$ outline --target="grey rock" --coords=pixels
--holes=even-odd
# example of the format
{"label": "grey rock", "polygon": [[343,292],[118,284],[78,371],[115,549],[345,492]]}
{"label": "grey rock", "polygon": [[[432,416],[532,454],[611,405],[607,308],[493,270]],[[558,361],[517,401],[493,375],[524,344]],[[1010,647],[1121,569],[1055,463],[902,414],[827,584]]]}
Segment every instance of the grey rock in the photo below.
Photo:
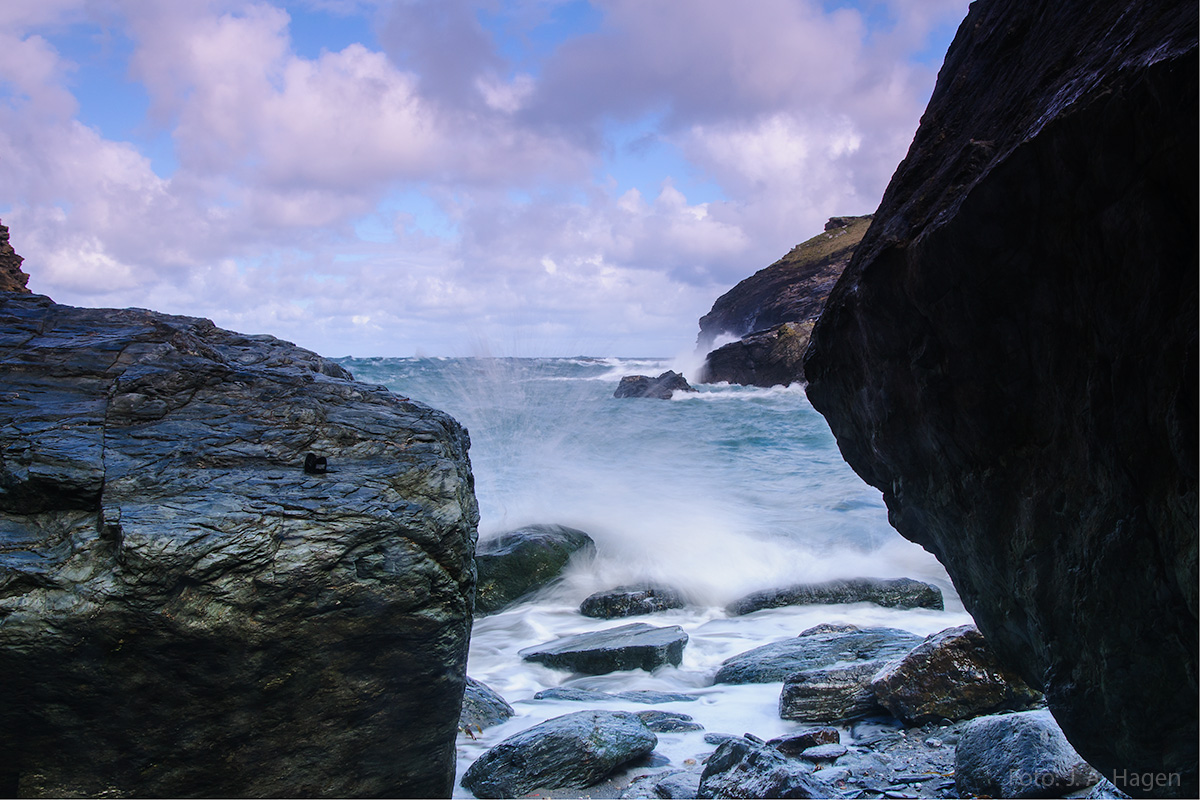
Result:
{"label": "grey rock", "polygon": [[580,613],[588,617],[608,619],[647,614],[684,607],[685,603],[683,596],[677,591],[666,587],[650,586],[622,586],[614,589],[595,593],[581,602]]}
{"label": "grey rock", "polygon": [[1050,712],[1045,709],[981,717],[971,721],[962,730],[955,752],[955,773],[957,790],[964,795],[1020,798],[1054,796],[1091,786],[1101,780],[1101,775],[1081,758],[1068,742]]}
{"label": "grey rock", "polygon": [[661,798],[672,800],[697,797],[701,771],[676,769],[640,777],[632,782],[621,794],[621,798]]}
{"label": "grey rock", "polygon": [[909,578],[888,579],[856,578],[829,581],[815,584],[801,584],[786,588],[755,592],[732,603],[726,608],[729,613],[735,615],[747,614],[762,609],[793,605],[831,604],[869,602],[886,607],[943,609],[943,598],[939,587]]}
{"label": "grey rock", "polygon": [[475,608],[476,615],[485,615],[497,612],[556,581],[572,559],[588,560],[595,555],[595,543],[585,532],[562,525],[541,524],[523,527],[479,542],[476,561],[478,575]]}
{"label": "grey rock", "polygon": [[704,742],[713,745],[720,745],[729,740],[743,738],[733,734],[713,732],[705,734],[703,738]]}
{"label": "grey rock", "polygon": [[505,699],[485,684],[467,676],[459,725],[461,729],[475,728],[480,730],[501,723],[515,715],[515,711]]}
{"label": "grey rock", "polygon": [[836,744],[840,742],[840,734],[837,728],[830,727],[819,727],[768,740],[767,744],[777,749],[786,755],[798,755],[809,748],[824,744]]}
{"label": "grey rock", "polygon": [[537,789],[582,788],[597,783],[619,766],[652,753],[658,739],[633,713],[594,711],[577,712],[552,719],[509,737],[485,752],[464,773],[461,784],[480,798],[498,798],[517,797]]}
{"label": "grey rock", "polygon": [[703,726],[695,722],[691,716],[675,712],[670,712],[658,710],[636,711],[637,716],[646,724],[649,729],[656,733],[684,732],[704,730]]}
{"label": "grey rock", "polygon": [[614,393],[614,398],[637,398],[670,399],[675,391],[696,392],[682,375],[673,371],[667,371],[654,378],[641,375],[632,375],[623,377]]}
{"label": "grey rock", "polygon": [[922,641],[921,637],[898,629],[886,628],[858,629],[851,625],[840,628],[819,626],[792,638],[771,643],[727,659],[720,667],[714,679],[714,683],[764,683],[785,680],[788,676],[806,670],[830,666],[842,662],[867,661],[889,659],[901,656]]}
{"label": "grey rock", "polygon": [[688,640],[687,634],[679,626],[655,627],[640,622],[599,631],[579,634],[518,651],[522,658],[555,668],[590,674],[602,674],[622,670],[640,669],[651,671],[665,665],[677,666],[681,663],[683,650]]}
{"label": "grey rock", "polygon": [[1179,785],[1149,791],[1198,798],[1200,631],[1200,471],[1197,354],[1200,282],[1195,224],[1198,209],[1197,4],[1188,0],[991,0],[972,4],[947,55],[921,125],[882,199],[874,221],[828,300],[805,356],[808,398],[827,419],[848,464],[883,495],[893,526],[944,563],[963,603],[1001,660],[1041,691],[1073,746],[1107,776],[1122,769],[1182,776]]}
{"label": "grey rock", "polygon": [[789,385],[803,380],[802,356],[807,347],[814,322],[786,322],[764,330],[751,332],[737,341],[726,344],[708,353],[702,372],[704,383],[727,382],[733,384],[767,387],[778,385]]}
{"label": "grey rock", "polygon": [[832,787],[812,777],[811,771],[765,744],[743,738],[726,740],[707,761],[701,777],[697,798],[824,798],[834,796],[835,792]]}
{"label": "grey rock", "polygon": [[779,702],[780,718],[813,722],[839,722],[878,714],[883,711],[871,688],[871,681],[879,670],[890,662],[875,660],[806,670],[790,675],[785,679]]}
{"label": "grey rock", "polygon": [[[477,514],[464,429],[443,413],[354,380],[340,365],[270,336],[240,336],[204,320],[135,310],[75,309],[36,295],[0,294],[0,592],[0,668],[9,702],[0,703],[0,745],[5,757],[5,789],[28,796],[166,796],[445,795],[453,785],[454,748],[471,622],[472,560]],[[308,451],[328,457],[326,475],[303,472]]]}
{"label": "grey rock", "polygon": [[624,701],[645,704],[655,704],[677,702],[695,702],[700,696],[688,694],[661,692],[650,690],[634,690],[612,693],[563,687],[556,687],[538,692],[534,695],[533,700],[558,700],[584,702]]}
{"label": "grey rock", "polygon": [[910,726],[941,719],[958,720],[1000,711],[1025,709],[1042,700],[1042,694],[1028,687],[1021,677],[1001,664],[975,625],[967,625],[934,633],[904,657],[889,664],[871,680],[870,688],[878,702]]}
{"label": "grey rock", "polygon": [[840,743],[831,743],[812,746],[804,750],[799,754],[801,758],[812,761],[833,761],[848,754],[848,748]]}

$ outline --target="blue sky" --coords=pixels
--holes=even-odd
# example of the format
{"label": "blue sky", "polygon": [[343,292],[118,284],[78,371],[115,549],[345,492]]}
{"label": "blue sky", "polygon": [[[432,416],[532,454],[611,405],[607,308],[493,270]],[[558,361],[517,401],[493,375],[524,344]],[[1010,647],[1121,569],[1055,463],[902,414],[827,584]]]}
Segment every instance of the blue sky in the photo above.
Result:
{"label": "blue sky", "polygon": [[692,349],[699,318],[724,291],[821,230],[828,216],[871,212],[909,144],[967,0],[379,0],[188,0],[5,0],[6,28],[0,35],[0,212],[35,290],[72,305],[146,308],[210,318],[223,327],[283,337],[328,355],[678,355]]}

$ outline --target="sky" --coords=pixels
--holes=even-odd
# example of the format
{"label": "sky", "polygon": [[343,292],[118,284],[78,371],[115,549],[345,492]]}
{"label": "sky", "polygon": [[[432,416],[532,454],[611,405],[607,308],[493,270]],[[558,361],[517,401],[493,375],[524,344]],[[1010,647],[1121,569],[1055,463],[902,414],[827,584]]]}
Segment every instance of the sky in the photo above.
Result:
{"label": "sky", "polygon": [[821,231],[829,216],[871,213],[909,145],[968,0],[240,0],[5,0],[0,43],[0,213],[35,291],[72,306],[139,308],[203,317],[240,332],[272,334],[330,356],[676,356],[694,348],[699,319],[726,290]]}

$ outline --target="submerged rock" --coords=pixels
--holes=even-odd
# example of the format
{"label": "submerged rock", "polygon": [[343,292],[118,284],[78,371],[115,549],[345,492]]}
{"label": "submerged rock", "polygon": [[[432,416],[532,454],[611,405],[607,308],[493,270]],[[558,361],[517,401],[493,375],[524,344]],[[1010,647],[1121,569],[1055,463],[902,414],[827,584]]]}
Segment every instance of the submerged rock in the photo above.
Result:
{"label": "submerged rock", "polygon": [[957,720],[1002,711],[1024,709],[1041,700],[1041,693],[1028,687],[1020,676],[1002,666],[975,625],[967,625],[933,634],[904,657],[891,663],[871,680],[870,688],[878,702],[898,718],[911,725],[942,719]]}
{"label": "submerged rock", "polygon": [[840,662],[869,661],[882,661],[902,656],[922,641],[921,637],[899,629],[885,628],[860,629],[853,626],[818,626],[790,639],[781,640],[734,656],[723,662],[714,679],[715,683],[743,684],[748,683],[766,683],[785,680],[788,676],[807,670],[831,666]]}
{"label": "submerged rock", "polygon": [[695,392],[695,390],[682,375],[673,371],[667,371],[654,378],[641,375],[632,375],[623,377],[614,393],[614,398],[641,398],[670,399],[675,391]]}
{"label": "submerged rock", "polygon": [[480,730],[501,723],[514,716],[515,711],[507,701],[483,682],[467,677],[459,725],[461,729],[468,730],[472,728]]}
{"label": "submerged rock", "polygon": [[895,173],[871,225],[823,311],[805,358],[809,399],[827,419],[848,464],[883,495],[893,525],[944,563],[967,609],[1001,659],[1041,690],[1074,747],[1104,772],[1180,774],[1180,785],[1147,790],[1196,798],[1200,651],[1197,355],[1200,273],[1197,269],[1198,5],[1191,0],[991,0],[972,4],[945,61],[909,153]]}
{"label": "submerged rock", "polygon": [[[13,796],[441,796],[452,788],[456,737],[471,622],[472,556],[477,518],[465,431],[448,415],[355,380],[341,366],[283,341],[222,330],[206,320],[131,310],[69,308],[37,295],[3,294],[0,298],[0,370],[0,667],[7,701],[0,703],[1,787]],[[316,451],[329,459],[326,475],[304,473],[305,453]]]}
{"label": "submerged rock", "polygon": [[534,696],[533,700],[558,700],[584,702],[623,701],[650,704],[677,702],[691,702],[699,699],[699,695],[661,692],[650,690],[636,690],[612,693],[563,687],[557,687],[537,692]]}
{"label": "submerged rock", "polygon": [[595,593],[584,600],[580,607],[580,613],[588,617],[608,619],[653,613],[685,607],[684,597],[678,591],[666,587],[650,586],[622,586],[614,589]]}
{"label": "submerged rock", "polygon": [[655,627],[640,622],[599,631],[568,636],[555,641],[524,649],[518,652],[525,660],[543,663],[549,667],[591,674],[604,674],[615,671],[637,669],[651,671],[665,665],[677,666],[681,663],[683,650],[688,640],[687,634],[679,626]]}
{"label": "submerged rock", "polygon": [[779,703],[780,718],[812,722],[835,722],[849,720],[881,713],[883,710],[871,688],[871,682],[878,671],[889,662],[883,660],[871,660],[844,665],[805,670],[785,677]]}
{"label": "submerged rock", "polygon": [[691,716],[675,712],[670,712],[658,710],[648,710],[635,713],[654,733],[683,732],[704,730],[703,726],[695,722]]}
{"label": "submerged rock", "polygon": [[475,608],[476,614],[483,615],[497,612],[557,580],[572,558],[590,559],[595,553],[595,543],[585,532],[562,525],[541,524],[523,527],[479,542],[476,557],[478,575]]}
{"label": "submerged rock", "polygon": [[657,737],[633,713],[591,710],[578,712],[554,718],[507,738],[484,753],[464,773],[461,784],[480,798],[507,798],[523,796],[536,789],[584,788],[600,781],[620,765],[651,753],[657,744]]}
{"label": "submerged rock", "polygon": [[943,610],[943,598],[939,587],[909,578],[888,579],[866,578],[832,580],[821,583],[795,585],[787,588],[759,591],[738,599],[726,607],[729,614],[744,615],[758,610],[793,605],[805,605],[871,602],[881,606],[907,609],[924,608]]}
{"label": "submerged rock", "polygon": [[957,789],[964,796],[985,796],[1014,798],[1060,796],[1064,793],[1086,788],[1100,781],[1101,775],[1083,760],[1068,742],[1050,712],[1045,709],[982,717],[972,721],[963,728],[957,744],[955,758],[955,776]]}
{"label": "submerged rock", "polygon": [[837,796],[836,789],[812,777],[810,770],[766,744],[743,737],[724,741],[708,760],[701,777],[697,798],[824,798]]}

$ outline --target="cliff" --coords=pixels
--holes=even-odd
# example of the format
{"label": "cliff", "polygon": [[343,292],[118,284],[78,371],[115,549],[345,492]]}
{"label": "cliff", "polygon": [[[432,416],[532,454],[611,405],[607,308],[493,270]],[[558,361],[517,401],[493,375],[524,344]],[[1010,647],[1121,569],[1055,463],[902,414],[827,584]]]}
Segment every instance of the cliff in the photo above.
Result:
{"label": "cliff", "polygon": [[781,259],[740,282],[716,301],[709,313],[701,318],[698,348],[709,348],[721,335],[733,335],[741,338],[709,352],[700,378],[704,383],[722,382],[766,386],[791,383],[804,380],[801,358],[807,346],[813,323],[820,314],[829,294],[870,224],[871,215],[857,217],[834,217],[825,225],[825,231],[797,246]]}
{"label": "cliff", "polygon": [[[815,329],[805,361],[809,398],[828,420],[846,460],[865,480],[882,491],[894,527],[945,563],[965,604],[1000,655],[1041,688],[1068,738],[1088,761],[1129,793],[1197,796],[1197,307],[1197,5],[1173,0],[992,0],[973,4],[948,54],[914,142]],[[1176,776],[1173,784],[1138,784],[1143,775]]]}
{"label": "cliff", "polygon": [[9,230],[7,226],[0,224],[0,292],[7,292],[30,293],[26,286],[29,277],[20,269],[24,259],[16,253],[9,240]]}
{"label": "cliff", "polygon": [[0,296],[0,668],[5,681],[0,703],[0,786],[7,796],[449,796],[474,588],[473,551],[477,519],[466,432],[448,415],[356,381],[337,364],[270,336],[239,336],[204,320],[142,311],[70,308],[36,295],[4,294]]}

